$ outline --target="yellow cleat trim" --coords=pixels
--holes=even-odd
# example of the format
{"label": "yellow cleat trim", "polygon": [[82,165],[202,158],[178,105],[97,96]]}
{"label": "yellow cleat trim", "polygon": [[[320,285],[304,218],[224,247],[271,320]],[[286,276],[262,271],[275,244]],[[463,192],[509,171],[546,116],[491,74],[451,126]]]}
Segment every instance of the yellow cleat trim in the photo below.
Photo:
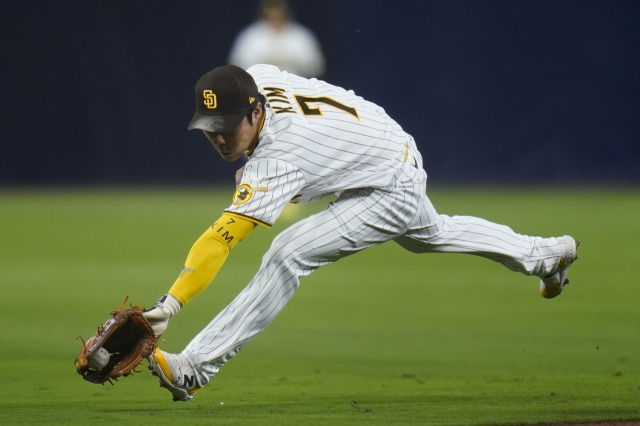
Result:
{"label": "yellow cleat trim", "polygon": [[174,379],[171,373],[171,371],[165,358],[164,355],[160,349],[156,347],[155,351],[153,355],[153,359],[161,368],[166,377],[170,383],[174,383]]}
{"label": "yellow cleat trim", "polygon": [[550,288],[540,291],[540,294],[545,298],[552,298],[556,296],[557,296],[559,287],[560,287],[560,283],[558,282],[555,284]]}
{"label": "yellow cleat trim", "polygon": [[[171,369],[169,368],[168,364],[164,355],[160,349],[156,347],[155,351],[153,355],[153,359],[161,368],[167,379],[172,384],[174,383],[174,379],[171,373]],[[201,388],[197,383],[191,390],[187,390],[187,394],[192,395],[199,391]]]}

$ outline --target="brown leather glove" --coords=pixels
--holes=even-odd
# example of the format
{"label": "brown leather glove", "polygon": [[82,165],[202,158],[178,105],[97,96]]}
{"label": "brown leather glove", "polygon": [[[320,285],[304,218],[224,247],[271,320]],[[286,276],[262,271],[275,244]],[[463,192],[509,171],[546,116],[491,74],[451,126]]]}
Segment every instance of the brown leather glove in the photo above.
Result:
{"label": "brown leather glove", "polygon": [[111,312],[112,317],[99,327],[97,333],[85,342],[76,361],[77,372],[86,380],[92,383],[101,384],[112,379],[130,375],[141,361],[153,353],[158,341],[152,327],[143,316],[143,308],[138,306],[122,311],[127,298],[120,308]]}

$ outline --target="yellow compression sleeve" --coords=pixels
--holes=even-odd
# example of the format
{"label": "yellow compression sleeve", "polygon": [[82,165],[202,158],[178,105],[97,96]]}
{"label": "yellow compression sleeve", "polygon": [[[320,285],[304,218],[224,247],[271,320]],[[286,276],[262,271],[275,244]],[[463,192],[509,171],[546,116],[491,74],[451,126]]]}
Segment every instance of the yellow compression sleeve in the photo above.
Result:
{"label": "yellow compression sleeve", "polygon": [[232,248],[252,231],[256,225],[252,222],[237,215],[229,214],[225,212],[208,230],[204,232],[194,244],[189,253],[183,270],[169,291],[169,293],[178,299],[183,306],[208,286],[214,278],[222,266]]}

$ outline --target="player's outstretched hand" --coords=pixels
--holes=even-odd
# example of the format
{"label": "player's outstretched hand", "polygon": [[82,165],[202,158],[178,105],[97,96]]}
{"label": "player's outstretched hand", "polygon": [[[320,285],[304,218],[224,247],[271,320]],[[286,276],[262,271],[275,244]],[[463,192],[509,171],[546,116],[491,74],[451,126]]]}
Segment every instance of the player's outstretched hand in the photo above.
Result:
{"label": "player's outstretched hand", "polygon": [[161,297],[152,309],[143,311],[143,315],[152,327],[156,337],[160,337],[161,335],[167,328],[169,319],[173,317],[181,308],[182,306],[178,300],[173,296],[169,294],[165,294],[162,298]]}
{"label": "player's outstretched hand", "polygon": [[89,340],[83,342],[83,346],[76,360],[76,370],[85,380],[97,384],[104,384],[107,380],[113,385],[112,379],[117,381],[119,377],[131,375],[142,360],[150,356],[155,350],[158,340],[151,325],[143,316],[143,308],[139,306],[134,306],[129,309],[123,310],[128,298],[127,296],[119,309],[111,311],[111,316]]}

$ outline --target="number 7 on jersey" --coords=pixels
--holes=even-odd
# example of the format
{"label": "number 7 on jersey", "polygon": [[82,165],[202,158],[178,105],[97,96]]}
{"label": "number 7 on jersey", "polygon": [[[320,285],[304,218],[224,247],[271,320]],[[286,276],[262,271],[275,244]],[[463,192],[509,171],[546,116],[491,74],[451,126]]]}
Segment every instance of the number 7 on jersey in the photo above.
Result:
{"label": "number 7 on jersey", "polygon": [[355,117],[359,122],[360,120],[357,110],[353,107],[344,104],[326,96],[312,97],[301,95],[293,95],[300,108],[303,115],[308,116],[324,116],[319,106],[313,107],[308,104],[324,104],[335,108],[345,112]]}

